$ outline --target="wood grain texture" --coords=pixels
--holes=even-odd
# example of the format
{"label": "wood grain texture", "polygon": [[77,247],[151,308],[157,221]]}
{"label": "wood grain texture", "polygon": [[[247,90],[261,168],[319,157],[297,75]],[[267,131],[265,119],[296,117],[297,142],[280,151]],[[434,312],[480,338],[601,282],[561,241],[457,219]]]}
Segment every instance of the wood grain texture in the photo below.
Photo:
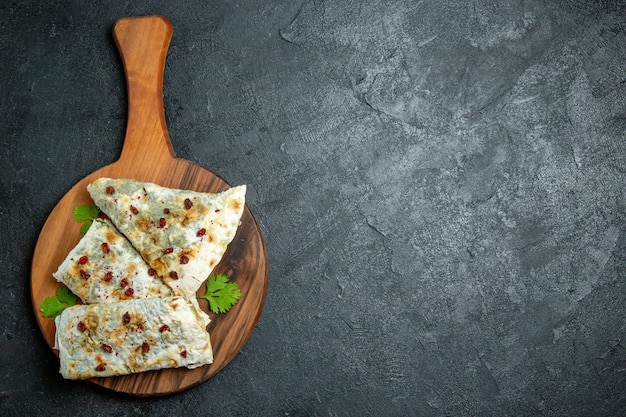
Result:
{"label": "wood grain texture", "polygon": [[[152,182],[163,186],[206,192],[218,192],[230,188],[229,184],[213,172],[197,164],[176,157],[168,135],[164,116],[162,92],[164,67],[168,47],[173,31],[171,23],[162,16],[122,18],[114,24],[113,35],[121,56],[125,71],[128,91],[128,124],[121,156],[117,161],[94,172],[77,183],[55,206],[41,230],[34,252],[31,269],[31,295],[37,321],[48,344],[53,348],[55,330],[54,321],[43,317],[39,308],[45,298],[53,295],[61,285],[51,275],[80,239],[79,225],[73,220],[72,211],[75,206],[93,203],[85,187],[92,181],[100,177],[127,178]],[[141,396],[164,395],[181,391],[208,379],[225,367],[242,348],[253,330],[262,310],[267,289],[267,255],[261,231],[247,204],[238,231],[214,273],[225,273],[238,283],[242,293],[241,299],[228,313],[219,315],[209,313],[212,320],[208,327],[213,344],[214,360],[213,364],[190,370],[183,368],[162,370],[117,377],[90,379],[96,384],[115,391]],[[199,300],[202,308],[208,312],[207,300]]]}

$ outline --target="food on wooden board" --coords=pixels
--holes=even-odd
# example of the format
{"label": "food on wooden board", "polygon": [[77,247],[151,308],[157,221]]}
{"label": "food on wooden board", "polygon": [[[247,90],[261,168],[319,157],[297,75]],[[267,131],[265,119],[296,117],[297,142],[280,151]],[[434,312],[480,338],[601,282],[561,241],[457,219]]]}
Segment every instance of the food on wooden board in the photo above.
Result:
{"label": "food on wooden board", "polygon": [[[155,184],[126,179],[101,178],[88,185],[87,189],[98,207],[108,218],[92,217],[85,235],[68,255],[53,276],[66,285],[87,304],[63,307],[56,318],[55,346],[59,351],[62,375],[69,379],[84,379],[96,376],[112,376],[175,367],[195,368],[212,362],[212,348],[206,327],[210,320],[197,303],[196,292],[220,261],[238,229],[245,204],[245,186],[234,187],[220,193],[206,193],[162,187]],[[213,312],[226,312],[241,296],[234,282],[228,282],[228,277],[220,275],[201,298],[207,298]]]}

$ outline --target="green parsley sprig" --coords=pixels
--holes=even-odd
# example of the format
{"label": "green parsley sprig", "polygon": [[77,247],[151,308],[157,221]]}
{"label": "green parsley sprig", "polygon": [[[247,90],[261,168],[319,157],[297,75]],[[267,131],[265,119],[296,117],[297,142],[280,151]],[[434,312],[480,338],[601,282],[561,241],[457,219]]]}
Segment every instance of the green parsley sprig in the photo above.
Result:
{"label": "green parsley sprig", "polygon": [[206,282],[206,291],[204,295],[197,297],[206,299],[209,303],[209,309],[214,313],[224,313],[230,310],[231,307],[237,303],[241,296],[241,292],[236,282],[230,282],[228,276],[223,274],[218,274],[215,276],[209,278]]}
{"label": "green parsley sprig", "polygon": [[78,223],[83,223],[80,230],[83,235],[87,232],[93,221],[97,219],[100,212],[100,209],[94,204],[90,205],[82,205],[76,206],[73,210],[74,218]]}
{"label": "green parsley sprig", "polygon": [[45,318],[53,318],[60,314],[66,308],[75,305],[78,297],[71,292],[65,287],[61,287],[56,290],[56,295],[47,297],[42,303],[40,307],[40,310]]}

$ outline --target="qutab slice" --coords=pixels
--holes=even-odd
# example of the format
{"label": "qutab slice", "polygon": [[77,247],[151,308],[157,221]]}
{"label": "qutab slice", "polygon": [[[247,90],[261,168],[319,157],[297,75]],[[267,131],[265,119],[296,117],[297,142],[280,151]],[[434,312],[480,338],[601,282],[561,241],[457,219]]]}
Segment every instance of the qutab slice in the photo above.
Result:
{"label": "qutab slice", "polygon": [[100,178],[86,187],[97,206],[108,216],[119,230],[124,234],[145,260],[163,279],[166,284],[193,299],[196,292],[220,261],[237,231],[245,205],[246,185],[234,187],[220,193],[206,193],[162,187],[155,184],[126,179]]}
{"label": "qutab slice", "polygon": [[61,375],[67,379],[86,379],[94,377],[114,376],[160,369],[181,367],[194,368],[212,363],[213,355],[210,337],[200,316],[190,302],[184,297],[166,297],[122,301],[110,304],[95,304],[74,306],[66,309],[56,319],[55,347],[59,352]]}
{"label": "qutab slice", "polygon": [[110,303],[130,299],[154,297],[164,297],[172,295],[172,290],[157,276],[125,237],[118,232],[110,221],[103,219],[94,220],[90,228],[68,255],[53,275],[56,280],[64,284],[85,303]]}

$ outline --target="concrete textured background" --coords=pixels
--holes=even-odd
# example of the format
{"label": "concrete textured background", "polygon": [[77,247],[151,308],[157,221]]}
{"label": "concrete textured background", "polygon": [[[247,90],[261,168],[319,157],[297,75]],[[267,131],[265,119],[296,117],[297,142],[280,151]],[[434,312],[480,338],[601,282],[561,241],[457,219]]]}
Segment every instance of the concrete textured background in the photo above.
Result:
{"label": "concrete textured background", "polygon": [[[0,414],[123,416],[156,415],[249,416],[613,416],[626,415],[626,10],[624,1],[393,1],[387,1],[114,1],[91,5],[76,1],[13,1],[0,4],[0,140],[2,144],[0,217],[3,318],[0,322]],[[41,227],[54,205],[77,180],[119,157],[127,118],[123,70],[111,37],[111,26],[121,16],[163,14],[173,22],[174,34],[166,62],[164,97],[168,127],[176,154],[213,170],[233,184],[249,184],[248,202],[263,231],[269,255],[269,288],[263,315],[243,351],[218,376],[181,394],[149,399],[112,394],[85,382],[65,381],[58,375],[58,362],[38,330],[30,302],[29,273],[32,252]]]}

